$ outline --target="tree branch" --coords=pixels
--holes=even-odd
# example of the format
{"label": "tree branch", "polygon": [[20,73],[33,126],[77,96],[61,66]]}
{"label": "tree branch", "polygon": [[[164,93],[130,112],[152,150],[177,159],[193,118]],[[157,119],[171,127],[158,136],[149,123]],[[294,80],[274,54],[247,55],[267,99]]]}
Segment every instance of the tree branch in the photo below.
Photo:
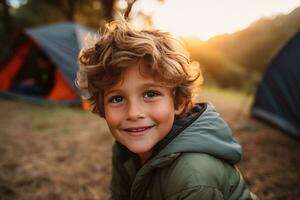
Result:
{"label": "tree branch", "polygon": [[132,1],[128,1],[127,0],[128,4],[126,11],[124,15],[125,20],[129,19],[128,18],[133,5],[136,1],[137,0],[130,0]]}

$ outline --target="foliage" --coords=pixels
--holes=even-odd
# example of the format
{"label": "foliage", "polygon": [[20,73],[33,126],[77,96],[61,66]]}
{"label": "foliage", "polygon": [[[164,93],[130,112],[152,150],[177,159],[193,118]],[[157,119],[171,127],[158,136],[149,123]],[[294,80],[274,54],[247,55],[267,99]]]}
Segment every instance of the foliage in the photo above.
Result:
{"label": "foliage", "polygon": [[10,0],[1,0],[0,5],[0,14],[3,19],[1,25],[0,33],[5,32],[7,28],[2,26],[14,25],[14,30],[20,29],[47,24],[60,21],[75,21],[88,26],[96,28],[100,25],[104,24],[103,21],[109,21],[113,19],[115,9],[114,7],[116,0],[42,0],[44,1],[36,0],[17,0],[21,4],[17,7],[10,7]]}
{"label": "foliage", "polygon": [[288,40],[300,30],[300,8],[294,9],[294,11],[287,15],[279,15],[272,18],[266,18],[258,20],[245,29],[232,34],[221,35],[214,37],[207,41],[201,41],[194,38],[185,38],[187,47],[191,54],[192,59],[199,61],[209,81],[214,80],[219,86],[227,88],[243,89],[256,86],[257,82],[259,82],[263,73],[272,59]]}
{"label": "foliage", "polygon": [[15,20],[15,21],[20,28],[24,28],[42,25],[52,23],[57,21],[61,21],[65,18],[56,6],[38,3],[34,3],[34,1],[30,1],[29,3],[24,5],[17,9],[16,10],[14,14]]}

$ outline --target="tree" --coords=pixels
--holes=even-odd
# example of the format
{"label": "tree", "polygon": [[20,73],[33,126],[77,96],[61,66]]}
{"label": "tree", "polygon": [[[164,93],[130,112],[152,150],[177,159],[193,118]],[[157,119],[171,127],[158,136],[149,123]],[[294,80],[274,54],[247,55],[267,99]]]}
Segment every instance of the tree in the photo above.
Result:
{"label": "tree", "polygon": [[42,0],[44,1],[36,0],[27,0],[26,3],[15,9],[14,17],[18,23],[22,27],[30,27],[60,21],[76,21],[89,26],[96,28],[98,28],[102,21],[112,21],[114,14],[114,7],[116,0]]}
{"label": "tree", "polygon": [[74,21],[74,17],[76,12],[76,5],[78,5],[78,4],[83,2],[79,0],[78,0],[55,0],[54,3],[55,3],[59,6],[57,7],[60,8],[62,12],[65,16],[66,20],[70,21]]}
{"label": "tree", "polygon": [[113,9],[115,4],[115,0],[100,0],[103,6],[103,15],[102,15],[105,20],[109,21],[113,20]]}
{"label": "tree", "polygon": [[9,11],[10,10],[10,6],[6,0],[0,0],[1,10],[1,17],[4,30],[4,33],[7,34],[11,33],[13,29],[13,25],[12,18]]}

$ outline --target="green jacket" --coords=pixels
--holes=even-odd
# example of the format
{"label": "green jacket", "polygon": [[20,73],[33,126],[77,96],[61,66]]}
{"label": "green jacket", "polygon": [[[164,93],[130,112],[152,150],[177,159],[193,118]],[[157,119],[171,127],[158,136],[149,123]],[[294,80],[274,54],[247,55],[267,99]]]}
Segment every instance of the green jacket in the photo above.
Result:
{"label": "green jacket", "polygon": [[192,111],[187,117],[176,120],[169,134],[158,144],[154,147],[153,154],[147,162],[140,166],[138,156],[132,153],[125,147],[118,143],[113,146],[113,168],[112,175],[110,200],[145,200],[149,199],[154,200],[192,200],[196,199],[211,200],[227,199],[231,200],[244,199],[252,199],[249,191],[242,177],[239,172],[234,166],[241,158],[241,146],[233,139],[231,130],[215,110],[210,104],[197,104]]}

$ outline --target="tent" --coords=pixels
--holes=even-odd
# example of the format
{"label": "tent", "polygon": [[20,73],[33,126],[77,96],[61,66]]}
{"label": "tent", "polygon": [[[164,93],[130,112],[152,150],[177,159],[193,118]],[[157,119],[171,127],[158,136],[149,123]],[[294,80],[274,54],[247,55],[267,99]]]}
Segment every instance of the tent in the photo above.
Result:
{"label": "tent", "polygon": [[81,104],[80,94],[74,83],[77,69],[77,57],[80,49],[83,45],[83,40],[85,35],[94,31],[75,23],[65,22],[29,29],[20,34],[15,40],[13,45],[11,45],[8,55],[3,60],[0,64],[0,92],[2,96],[18,97],[32,101],[43,102],[52,102],[66,104]]}
{"label": "tent", "polygon": [[252,107],[252,115],[272,124],[295,137],[300,138],[300,31],[282,48],[272,61],[269,66],[257,91],[253,106]]}

